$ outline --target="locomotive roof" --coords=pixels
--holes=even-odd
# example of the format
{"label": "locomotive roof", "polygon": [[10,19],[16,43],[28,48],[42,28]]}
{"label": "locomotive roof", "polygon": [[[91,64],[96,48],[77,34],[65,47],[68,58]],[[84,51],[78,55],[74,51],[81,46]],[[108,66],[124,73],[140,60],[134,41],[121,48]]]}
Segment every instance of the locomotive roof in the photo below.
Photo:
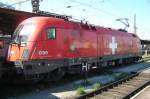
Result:
{"label": "locomotive roof", "polygon": [[114,29],[102,27],[103,26],[97,26],[85,23],[73,21],[58,18],[50,17],[39,16],[37,17],[32,17],[26,20],[40,20],[48,22],[52,22],[52,21],[56,24],[60,26],[60,25],[64,25],[64,28],[66,26],[67,27],[71,27],[69,28],[75,27],[79,27],[77,28],[81,27],[81,29],[85,29],[90,30],[92,26],[93,30],[92,28],[93,31],[98,31],[112,33],[117,33],[121,35],[124,35],[125,37],[125,35],[137,37],[138,39],[138,36],[132,33],[120,31]]}
{"label": "locomotive roof", "polygon": [[[46,15],[42,15],[28,12],[20,11],[12,10],[10,9],[0,8],[0,29],[2,29],[2,33],[9,34],[11,35],[18,24],[19,23],[23,20],[28,18],[38,16],[39,18],[46,19],[50,19],[54,21],[61,22],[59,21],[64,22],[68,20],[66,19],[55,18],[49,17],[45,17]],[[114,31],[115,33],[118,32],[118,31],[113,29],[101,27],[102,26],[97,26],[93,25],[80,22],[71,21],[67,21],[75,25],[79,25],[84,27],[88,27],[88,26],[92,27],[93,30],[99,30],[110,31]],[[124,33],[126,32],[121,32],[123,33]],[[45,16],[43,17],[41,16]],[[120,32],[122,31],[119,31]]]}

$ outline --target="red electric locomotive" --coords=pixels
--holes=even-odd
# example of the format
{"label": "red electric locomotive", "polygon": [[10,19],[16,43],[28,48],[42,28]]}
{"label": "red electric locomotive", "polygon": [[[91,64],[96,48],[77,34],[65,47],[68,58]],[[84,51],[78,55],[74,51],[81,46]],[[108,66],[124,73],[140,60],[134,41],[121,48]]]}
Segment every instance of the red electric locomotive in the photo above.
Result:
{"label": "red electric locomotive", "polygon": [[129,33],[110,29],[111,28],[105,28],[82,23],[83,22],[77,22],[69,21],[64,19],[47,17],[34,17],[27,19],[20,24],[14,32],[13,39],[9,47],[8,55],[7,60],[14,63],[14,67],[17,74],[23,74],[28,79],[43,79],[47,78],[54,79],[58,79],[66,73],[64,72],[73,73],[81,73],[84,66],[88,66],[88,69],[92,69],[93,66],[101,67],[106,66],[125,63],[126,62],[132,62],[138,60],[141,56],[141,46],[139,38],[134,34]]}

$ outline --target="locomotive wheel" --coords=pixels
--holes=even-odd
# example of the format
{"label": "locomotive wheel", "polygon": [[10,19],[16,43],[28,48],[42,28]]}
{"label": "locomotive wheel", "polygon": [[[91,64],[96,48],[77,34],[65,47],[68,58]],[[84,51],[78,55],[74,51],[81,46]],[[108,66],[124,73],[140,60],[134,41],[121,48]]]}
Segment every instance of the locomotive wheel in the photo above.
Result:
{"label": "locomotive wheel", "polygon": [[57,69],[53,71],[50,73],[49,74],[48,79],[51,81],[57,81],[61,79],[65,74],[66,72],[64,68],[59,68],[61,69]]}

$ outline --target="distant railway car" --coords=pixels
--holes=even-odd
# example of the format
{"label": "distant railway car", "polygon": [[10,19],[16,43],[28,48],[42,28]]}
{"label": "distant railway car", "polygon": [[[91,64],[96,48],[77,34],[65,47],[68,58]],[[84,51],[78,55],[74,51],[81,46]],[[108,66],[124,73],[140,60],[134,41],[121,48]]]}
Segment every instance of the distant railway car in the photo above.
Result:
{"label": "distant railway car", "polygon": [[6,62],[7,55],[9,43],[11,42],[11,36],[9,35],[1,35],[0,38],[0,79],[5,71],[4,63]]}
{"label": "distant railway car", "polygon": [[47,78],[54,79],[58,79],[62,77],[66,72],[71,73],[82,73],[83,67],[87,66],[89,70],[95,66],[100,67],[131,62],[138,60],[141,56],[141,44],[139,38],[134,34],[129,33],[101,27],[88,24],[84,24],[81,22],[75,22],[57,18],[43,17],[32,17],[22,22],[17,28],[14,33],[12,41],[9,47],[8,55],[7,60],[14,63],[14,67],[17,74],[24,75],[26,79],[43,79]]}

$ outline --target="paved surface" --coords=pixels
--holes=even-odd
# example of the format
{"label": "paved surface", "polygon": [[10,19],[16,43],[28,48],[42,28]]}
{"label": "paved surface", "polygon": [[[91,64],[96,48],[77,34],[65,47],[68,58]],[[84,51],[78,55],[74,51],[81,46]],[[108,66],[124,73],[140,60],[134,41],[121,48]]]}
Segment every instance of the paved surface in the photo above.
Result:
{"label": "paved surface", "polygon": [[150,67],[146,69],[145,68],[144,72],[141,72],[145,74],[150,74]]}
{"label": "paved surface", "polygon": [[[150,85],[148,86],[141,91],[130,99],[150,99]],[[150,75],[150,68],[145,69],[142,73],[142,74],[149,75]]]}
{"label": "paved surface", "polygon": [[150,86],[148,86],[148,87],[142,90],[138,95],[131,99],[150,99]]}

